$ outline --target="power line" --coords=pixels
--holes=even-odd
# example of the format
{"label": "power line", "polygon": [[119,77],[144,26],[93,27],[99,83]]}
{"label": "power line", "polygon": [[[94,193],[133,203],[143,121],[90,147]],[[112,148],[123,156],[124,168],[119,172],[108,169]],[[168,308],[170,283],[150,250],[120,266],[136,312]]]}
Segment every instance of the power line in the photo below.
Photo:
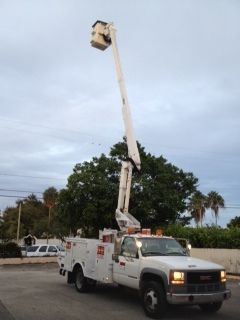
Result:
{"label": "power line", "polygon": [[[0,197],[15,198],[19,198],[26,199],[30,198],[28,196],[12,195],[6,195],[0,194]],[[227,205],[223,208],[221,209],[229,209],[227,208],[236,209],[240,209],[240,205],[234,205],[228,204],[230,205]],[[0,190],[3,191],[9,191],[24,192],[35,193],[31,191],[12,190],[2,189],[1,189]],[[42,195],[42,192],[35,192],[36,193],[41,193]],[[42,198],[37,198],[40,199],[44,199]]]}
{"label": "power line", "polygon": [[33,194],[38,193],[42,194],[43,192],[36,191],[32,191],[18,190],[8,189],[0,188],[0,191],[16,192],[26,193],[30,193]]}
{"label": "power line", "polygon": [[240,205],[234,205],[232,206],[231,205],[223,207],[225,208],[238,209],[240,209]]}
{"label": "power line", "polygon": [[[2,121],[15,122],[29,127],[36,127],[58,131],[74,134],[83,135],[89,137],[89,140],[93,140],[94,136],[91,134],[77,130],[71,129],[67,129],[58,127],[48,126],[36,123],[32,123],[11,118],[0,117],[0,121]],[[189,155],[193,158],[199,158],[195,154],[196,153],[200,154],[204,154],[204,158],[209,158],[209,154],[216,155],[222,155],[226,156],[226,152],[221,152],[206,150],[200,149],[202,150],[196,149],[198,150],[191,149],[190,150],[188,146],[175,146],[163,145],[161,144],[160,148],[174,150],[174,151],[179,150],[186,151],[194,154]],[[66,137],[67,136],[50,134],[45,132],[37,132],[19,128],[14,127],[13,129],[15,130],[19,130],[21,131],[40,135],[49,136],[56,139],[64,140],[75,143],[79,141],[78,140]],[[105,143],[101,143],[93,141],[85,141],[86,143],[95,145],[100,146],[107,146],[107,144]],[[228,157],[229,159],[229,155],[235,158],[235,157],[239,158],[239,155],[235,154],[228,153]],[[106,137],[102,135],[100,135],[100,137],[106,139]],[[98,133],[98,137],[99,139],[99,135]],[[182,155],[185,156],[185,154]]]}
{"label": "power line", "polygon": [[[61,135],[56,134],[52,134],[45,131],[44,132],[34,131],[26,129],[19,128],[14,126],[15,127],[10,129],[12,130],[12,129],[20,131],[43,136],[48,136],[52,138],[68,141],[73,143],[77,143],[79,142],[79,138],[72,138],[72,133],[83,136],[87,136],[89,140],[91,139],[92,141],[84,141],[89,144],[93,144],[95,145],[102,146],[103,144],[98,142],[94,142],[93,140],[94,138],[92,134],[90,134],[76,130],[59,128],[55,127],[46,126],[37,124],[34,125],[29,123],[16,120],[5,119],[0,117],[0,121],[4,120],[5,121],[12,121],[29,126],[33,126],[34,128],[39,127],[52,130],[59,131],[61,130]],[[71,138],[62,135],[63,130],[64,131],[69,134],[70,132],[71,134]],[[9,129],[9,127],[0,126],[2,127],[0,128]]]}
{"label": "power line", "polygon": [[[34,127],[40,127],[46,129],[54,130],[63,132],[64,131],[68,133],[72,133],[79,134],[91,137],[92,139],[92,134],[91,134],[81,131],[74,129],[68,129],[60,127],[52,126],[48,126],[37,123],[28,122],[19,120],[20,119],[8,118],[4,117],[0,117],[0,121],[3,121],[14,122],[28,126]],[[15,127],[14,127],[15,129],[17,128]]]}
{"label": "power line", "polygon": [[[28,199],[30,198],[26,196],[12,195],[4,195],[0,194],[0,197],[13,198]],[[44,198],[39,198],[37,197],[38,200],[42,200]]]}
{"label": "power line", "polygon": [[18,177],[23,178],[41,179],[56,180],[65,180],[65,178],[55,177],[44,177],[36,176],[22,175],[14,174],[0,173],[0,176]]}

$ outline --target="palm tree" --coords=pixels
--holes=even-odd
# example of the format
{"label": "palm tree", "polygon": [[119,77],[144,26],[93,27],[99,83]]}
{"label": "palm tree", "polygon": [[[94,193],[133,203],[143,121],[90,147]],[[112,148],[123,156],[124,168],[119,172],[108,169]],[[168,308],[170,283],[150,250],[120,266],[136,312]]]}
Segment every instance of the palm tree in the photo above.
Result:
{"label": "palm tree", "polygon": [[45,206],[49,209],[48,222],[47,240],[47,244],[48,243],[49,233],[50,226],[51,214],[51,209],[55,206],[58,194],[58,193],[56,189],[57,188],[51,187],[44,191],[43,196]]}
{"label": "palm tree", "polygon": [[205,214],[206,208],[206,196],[201,193],[200,191],[196,191],[190,200],[188,207],[188,210],[194,219],[197,226],[198,227],[200,222],[200,226],[202,227],[202,222]]}
{"label": "palm tree", "polygon": [[206,204],[206,208],[210,208],[214,214],[215,216],[215,223],[217,227],[217,222],[219,215],[219,210],[220,208],[224,208],[225,206],[224,200],[220,194],[214,191],[212,191],[208,193],[207,198]]}

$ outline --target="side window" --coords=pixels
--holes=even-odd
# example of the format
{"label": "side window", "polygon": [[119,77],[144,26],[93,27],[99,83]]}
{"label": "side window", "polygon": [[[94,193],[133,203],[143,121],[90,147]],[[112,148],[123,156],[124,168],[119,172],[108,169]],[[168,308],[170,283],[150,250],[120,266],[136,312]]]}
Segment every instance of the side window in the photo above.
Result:
{"label": "side window", "polygon": [[121,250],[121,255],[128,257],[137,258],[138,256],[138,251],[135,240],[134,238],[126,237],[123,242]]}
{"label": "side window", "polygon": [[57,251],[56,247],[52,246],[49,246],[48,251],[49,252],[57,252]]}
{"label": "side window", "polygon": [[41,246],[39,250],[39,252],[46,252],[47,248],[47,246]]}
{"label": "side window", "polygon": [[28,247],[27,251],[29,252],[33,252],[37,251],[37,250],[39,246],[32,246]]}

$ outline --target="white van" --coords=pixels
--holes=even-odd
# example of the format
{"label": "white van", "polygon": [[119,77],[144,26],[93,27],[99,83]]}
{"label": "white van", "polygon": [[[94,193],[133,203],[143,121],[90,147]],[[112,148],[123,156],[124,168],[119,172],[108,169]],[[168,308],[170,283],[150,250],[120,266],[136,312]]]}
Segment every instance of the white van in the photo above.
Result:
{"label": "white van", "polygon": [[38,256],[36,257],[49,256],[58,256],[61,251],[64,251],[64,248],[61,246],[53,245],[41,244],[38,245],[33,245],[28,247],[26,256],[29,257],[33,257]]}

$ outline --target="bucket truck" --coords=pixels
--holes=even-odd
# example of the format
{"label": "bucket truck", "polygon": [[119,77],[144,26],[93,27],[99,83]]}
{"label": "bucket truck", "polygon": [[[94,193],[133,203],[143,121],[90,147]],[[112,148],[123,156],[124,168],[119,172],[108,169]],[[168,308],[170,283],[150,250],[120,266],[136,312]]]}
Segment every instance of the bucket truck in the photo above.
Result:
{"label": "bucket truck", "polygon": [[122,111],[128,150],[128,158],[122,162],[116,218],[120,231],[108,229],[99,232],[99,239],[89,239],[78,237],[66,239],[66,255],[59,260],[60,272],[61,276],[67,274],[67,283],[74,283],[77,291],[82,292],[88,291],[95,286],[97,281],[105,283],[114,283],[135,289],[139,291],[143,308],[147,316],[154,318],[160,318],[166,310],[169,304],[199,305],[203,311],[214,312],[219,310],[223,301],[229,298],[231,294],[230,290],[226,289],[226,273],[223,266],[202,260],[189,257],[186,252],[176,239],[159,235],[152,235],[150,229],[141,229],[140,223],[128,212],[132,174],[133,169],[140,170],[141,163],[132,123],[131,114],[117,47],[116,34],[113,24],[101,21],[97,21],[92,27],[91,45],[103,51],[112,45],[122,103]]}

